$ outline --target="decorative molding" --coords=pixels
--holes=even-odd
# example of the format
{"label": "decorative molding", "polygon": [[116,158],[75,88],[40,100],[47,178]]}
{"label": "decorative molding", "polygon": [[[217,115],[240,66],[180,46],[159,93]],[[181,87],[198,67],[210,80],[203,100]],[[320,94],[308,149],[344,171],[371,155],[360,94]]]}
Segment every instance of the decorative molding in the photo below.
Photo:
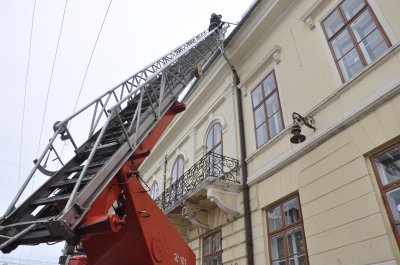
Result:
{"label": "decorative molding", "polygon": [[254,175],[249,181],[249,185],[257,184],[308,153],[335,135],[349,127],[363,118],[380,106],[400,93],[400,77],[398,77],[385,86],[378,89],[368,97],[367,97],[358,104],[344,113],[337,119],[325,127],[320,129],[315,133],[308,137],[308,140],[304,143],[294,148],[292,148],[284,152],[279,156],[265,164],[264,166],[257,170],[256,170]]}
{"label": "decorative molding", "polygon": [[239,200],[240,196],[239,197],[240,189],[235,189],[225,185],[225,186],[211,184],[206,187],[207,193],[207,197],[210,201],[214,203],[225,212],[236,216],[240,215],[240,204]]}
{"label": "decorative molding", "polygon": [[267,68],[267,66],[274,62],[276,64],[280,63],[281,59],[280,60],[281,47],[278,45],[274,45],[271,49],[265,56],[258,65],[253,69],[256,69],[252,72],[245,78],[244,79],[240,85],[239,83],[239,87],[242,91],[244,96],[247,96],[248,92],[247,92],[250,81]]}
{"label": "decorative molding", "polygon": [[223,95],[224,99],[227,100],[233,95],[233,92],[236,87],[235,86],[233,82],[224,90]]}
{"label": "decorative molding", "polygon": [[304,22],[308,27],[311,31],[315,26],[315,25],[314,21],[315,17],[326,5],[326,4],[330,2],[330,0],[318,0],[313,3],[313,4],[300,18],[300,20]]}
{"label": "decorative molding", "polygon": [[175,159],[180,155],[182,155],[184,159],[184,161],[185,165],[188,161],[188,157],[183,149],[177,148],[175,151]]}

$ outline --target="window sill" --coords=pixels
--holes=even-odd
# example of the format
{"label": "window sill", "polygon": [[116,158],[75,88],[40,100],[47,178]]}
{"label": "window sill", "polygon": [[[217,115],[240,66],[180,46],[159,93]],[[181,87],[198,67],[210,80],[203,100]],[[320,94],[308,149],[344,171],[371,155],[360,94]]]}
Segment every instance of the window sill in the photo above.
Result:
{"label": "window sill", "polygon": [[265,143],[259,147],[246,159],[246,163],[248,163],[252,161],[261,153],[265,150],[269,148],[276,142],[283,138],[290,130],[291,126],[285,128],[273,138]]}

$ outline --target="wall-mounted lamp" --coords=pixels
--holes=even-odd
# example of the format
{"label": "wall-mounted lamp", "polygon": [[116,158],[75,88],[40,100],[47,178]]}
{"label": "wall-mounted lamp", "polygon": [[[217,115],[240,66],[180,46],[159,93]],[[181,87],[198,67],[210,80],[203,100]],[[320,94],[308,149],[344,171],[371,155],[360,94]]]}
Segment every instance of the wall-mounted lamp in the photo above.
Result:
{"label": "wall-mounted lamp", "polygon": [[306,137],[305,135],[301,134],[301,127],[302,125],[306,125],[307,127],[312,128],[315,132],[316,128],[313,126],[315,123],[315,119],[314,121],[313,117],[309,116],[304,117],[299,114],[295,112],[294,111],[292,115],[293,121],[293,125],[291,129],[291,134],[293,134],[294,135],[290,138],[290,142],[296,144],[301,143],[305,141]]}

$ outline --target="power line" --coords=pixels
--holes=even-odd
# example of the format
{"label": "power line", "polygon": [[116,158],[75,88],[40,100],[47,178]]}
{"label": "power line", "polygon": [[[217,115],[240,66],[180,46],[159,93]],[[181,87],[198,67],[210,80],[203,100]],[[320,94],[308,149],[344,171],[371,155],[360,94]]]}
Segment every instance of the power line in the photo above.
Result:
{"label": "power line", "polygon": [[48,101],[50,89],[51,89],[51,85],[56,61],[62,32],[64,21],[66,11],[67,7],[68,0],[66,0],[65,3],[62,19],[59,33],[58,38],[55,55],[53,61],[53,63],[50,78],[46,97],[45,106],[43,114],[41,129],[39,139],[38,149],[37,152],[37,157],[39,154],[40,146],[43,130],[44,124],[47,108]]}
{"label": "power line", "polygon": [[84,76],[81,86],[73,111],[73,113],[75,113],[83,87],[85,82],[89,67],[91,63],[92,58],[94,53],[103,27],[109,11],[112,1],[113,0],[110,0],[109,4],[108,6],[104,17],[99,31],[93,48],[87,65]]}
{"label": "power line", "polygon": [[[90,56],[85,72],[80,89],[75,104],[74,108],[72,113],[74,114],[76,110],[83,88],[85,82],[89,67],[90,67],[91,61],[97,45],[98,41],[104,25],[106,19],[108,15],[109,10],[112,3],[112,0],[110,0],[105,14],[100,28]],[[63,145],[62,148],[61,153],[61,155],[62,157],[63,153],[65,145]],[[71,123],[69,123],[67,127],[70,127]],[[58,164],[57,167],[58,169]]]}
{"label": "power line", "polygon": [[29,48],[27,65],[24,89],[23,106],[21,122],[20,142],[19,155],[19,163],[18,178],[18,182],[17,189],[19,188],[20,184],[21,171],[22,155],[22,144],[23,140],[24,124],[25,115],[26,101],[27,88],[30,64],[31,53],[32,47],[32,43],[33,29],[35,13],[36,5],[36,0],[34,2],[32,18],[31,23],[30,35]]}

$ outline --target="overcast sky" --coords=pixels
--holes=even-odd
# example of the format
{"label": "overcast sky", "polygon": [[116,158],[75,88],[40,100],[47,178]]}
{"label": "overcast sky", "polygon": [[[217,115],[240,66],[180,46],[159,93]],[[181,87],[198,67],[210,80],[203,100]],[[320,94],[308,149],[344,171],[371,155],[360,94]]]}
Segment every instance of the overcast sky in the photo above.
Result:
{"label": "overcast sky", "polygon": [[[33,166],[33,161],[43,149],[52,135],[52,126],[56,120],[62,120],[73,113],[75,104],[81,107],[179,45],[208,28],[210,14],[214,12],[223,15],[222,20],[237,23],[254,0],[231,1],[227,0],[205,0],[201,1],[167,0],[140,1],[128,0],[114,0],[111,4],[85,79],[85,72],[97,37],[108,7],[111,0],[71,0],[67,2],[60,0],[36,0],[31,39],[32,18],[35,0],[0,0],[0,87],[3,113],[0,117],[1,130],[0,143],[0,215],[2,215]],[[32,247],[20,247],[9,255],[0,254],[0,265],[6,261],[10,264],[56,264],[63,244],[57,244],[52,246],[43,245]],[[29,190],[35,189],[44,179],[36,179],[34,185],[30,184]],[[59,36],[65,5],[66,9],[60,39]],[[30,43],[31,47],[29,68],[27,67]],[[58,39],[59,43],[56,60],[55,56]],[[78,95],[82,86],[82,92],[77,104]]]}

